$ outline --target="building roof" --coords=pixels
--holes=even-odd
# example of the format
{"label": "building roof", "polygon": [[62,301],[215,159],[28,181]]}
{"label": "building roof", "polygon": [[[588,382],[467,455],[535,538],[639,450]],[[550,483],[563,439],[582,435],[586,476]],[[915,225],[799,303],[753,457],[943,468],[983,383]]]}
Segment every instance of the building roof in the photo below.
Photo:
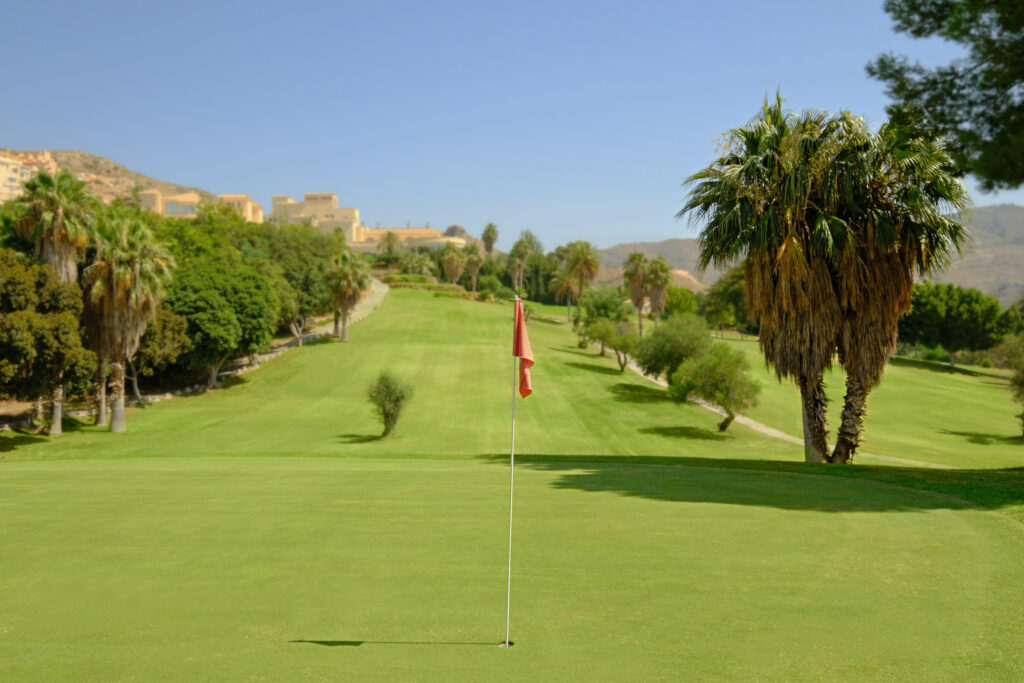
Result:
{"label": "building roof", "polygon": [[432,238],[444,236],[442,231],[431,228],[369,228],[365,230],[366,241],[373,240],[378,241],[384,238],[388,232],[394,233],[400,240]]}

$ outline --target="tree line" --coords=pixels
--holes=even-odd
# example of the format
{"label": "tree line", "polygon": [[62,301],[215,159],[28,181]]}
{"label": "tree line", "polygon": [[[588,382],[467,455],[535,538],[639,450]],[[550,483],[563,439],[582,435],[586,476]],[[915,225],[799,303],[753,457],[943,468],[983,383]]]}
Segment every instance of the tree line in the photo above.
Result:
{"label": "tree line", "polygon": [[107,385],[111,390],[110,431],[125,430],[124,402],[126,379],[139,398],[139,377],[164,374],[188,377],[203,375],[212,387],[226,359],[242,356],[255,364],[257,355],[269,350],[274,333],[292,333],[300,342],[316,316],[335,314],[335,335],[346,341],[348,313],[371,284],[369,263],[346,248],[341,234],[323,235],[308,227],[247,223],[228,204],[203,204],[195,219],[166,218],[140,209],[132,200],[116,200],[107,206],[86,191],[85,185],[66,170],[53,175],[42,171],[26,182],[24,195],[0,207],[0,396],[35,402],[34,416],[41,423],[43,400],[51,401],[50,434],[60,434],[65,396],[95,396],[98,424],[107,425]]}

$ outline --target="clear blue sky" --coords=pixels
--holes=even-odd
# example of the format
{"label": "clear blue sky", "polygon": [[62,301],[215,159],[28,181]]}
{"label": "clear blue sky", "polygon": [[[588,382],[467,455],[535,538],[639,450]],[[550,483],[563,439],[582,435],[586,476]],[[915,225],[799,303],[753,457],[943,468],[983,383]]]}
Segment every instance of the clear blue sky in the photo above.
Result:
{"label": "clear blue sky", "polygon": [[[357,207],[368,226],[461,225],[476,235],[492,220],[500,229],[499,247],[507,248],[522,229],[535,231],[548,249],[574,239],[588,239],[603,248],[619,242],[695,236],[695,229],[674,217],[686,196],[680,182],[714,158],[716,136],[753,116],[765,96],[779,89],[791,108],[849,109],[877,125],[884,119],[884,88],[865,74],[864,65],[882,51],[893,50],[933,63],[947,62],[959,49],[937,41],[914,41],[894,33],[879,0],[738,2],[242,2],[143,3],[133,2],[10,2],[3,12],[6,73],[0,116],[0,146],[18,149],[78,149],[110,158],[147,175],[220,193],[243,191],[270,209],[271,195],[333,190],[343,205]],[[984,196],[969,182],[977,204],[1024,203],[1024,190]]]}

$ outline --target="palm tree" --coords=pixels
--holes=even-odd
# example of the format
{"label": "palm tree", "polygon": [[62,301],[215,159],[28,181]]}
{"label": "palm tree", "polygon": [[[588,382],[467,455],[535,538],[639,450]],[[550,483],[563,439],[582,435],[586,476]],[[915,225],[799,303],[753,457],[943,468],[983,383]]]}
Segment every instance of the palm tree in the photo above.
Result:
{"label": "palm tree", "polygon": [[578,281],[578,287],[576,291],[577,314],[582,318],[580,300],[583,294],[584,286],[595,278],[600,268],[600,262],[595,247],[587,241],[576,241],[569,244],[566,262],[568,273]]}
{"label": "palm tree", "polygon": [[498,236],[498,231],[496,225],[493,223],[488,223],[485,227],[482,234],[482,240],[484,243],[485,250],[487,255],[490,256],[493,251],[493,247],[497,240]]}
{"label": "palm tree", "polygon": [[154,317],[171,278],[173,259],[164,246],[158,242],[144,222],[134,215],[117,215],[111,211],[98,223],[96,231],[96,252],[93,262],[83,273],[86,292],[85,301],[97,325],[101,358],[108,359],[112,374],[112,408],[109,428],[111,432],[123,432],[126,428],[124,402],[126,365],[137,350],[148,321]]}
{"label": "palm tree", "polygon": [[372,283],[369,267],[359,254],[345,248],[332,259],[331,267],[328,273],[328,288],[334,298],[334,335],[339,336],[339,319],[341,323],[340,341],[348,342],[347,331],[349,313],[360,301],[364,292],[370,289]]}
{"label": "palm tree", "polygon": [[642,252],[634,251],[628,257],[624,265],[623,278],[628,290],[629,297],[637,312],[638,322],[638,334],[642,337],[642,316],[644,303],[647,297],[647,258]]}
{"label": "palm tree", "polygon": [[[17,232],[34,244],[35,257],[54,268],[61,283],[76,283],[78,279],[77,261],[89,240],[94,214],[93,197],[85,190],[86,184],[65,169],[54,175],[42,170],[24,184],[25,193],[17,201],[16,209],[21,216],[15,225]],[[51,397],[52,409],[51,435],[62,434],[63,384],[58,384]]]}
{"label": "palm tree", "polygon": [[884,124],[877,134],[870,132],[861,120],[850,121],[848,134],[855,147],[831,166],[829,182],[843,189],[829,211],[846,222],[847,232],[845,246],[836,266],[836,282],[844,323],[837,340],[838,357],[847,374],[845,399],[836,445],[830,458],[834,462],[850,462],[859,443],[867,394],[879,383],[887,362],[896,349],[898,318],[909,310],[915,273],[929,274],[949,264],[953,254],[960,252],[968,235],[955,218],[970,205],[970,198],[962,183],[956,178],[953,163],[941,145],[897,125]]}
{"label": "palm tree", "polygon": [[506,262],[506,270],[511,280],[512,288],[518,293],[520,292],[523,274],[525,270],[526,262],[519,254],[511,253]]}
{"label": "palm tree", "polygon": [[746,126],[730,131],[723,156],[686,180],[693,186],[680,216],[690,213],[692,218],[706,221],[699,240],[701,270],[713,263],[722,267],[745,256],[745,284],[749,313],[760,320],[760,346],[779,377],[793,377],[801,390],[806,461],[828,461],[826,402],[822,380],[823,371],[830,366],[841,324],[841,307],[832,280],[828,258],[835,233],[842,230],[833,217],[819,210],[826,187],[823,178],[840,142],[840,125],[825,112],[808,111],[799,116],[783,110],[780,96],[771,104],[766,100],[760,114]]}
{"label": "palm tree", "polygon": [[441,255],[441,264],[449,283],[454,284],[460,279],[466,267],[466,256],[453,245],[450,242],[443,251]]}
{"label": "palm tree", "polygon": [[77,261],[88,242],[94,217],[93,197],[85,190],[86,184],[65,169],[54,175],[41,170],[36,176],[25,183],[25,193],[17,202],[22,216],[16,224],[19,233],[34,243],[36,258],[54,268],[62,282],[69,283],[78,282]]}
{"label": "palm tree", "polygon": [[567,322],[571,322],[571,307],[575,294],[575,290],[576,284],[575,279],[564,267],[553,275],[548,285],[548,289],[555,297],[555,301],[560,301],[564,298],[567,305]]}
{"label": "palm tree", "polygon": [[472,292],[476,293],[479,273],[484,263],[484,257],[480,252],[479,248],[474,242],[464,247],[463,252],[465,259],[465,268],[470,277]]}
{"label": "palm tree", "polygon": [[648,287],[651,313],[656,327],[660,316],[666,305],[667,289],[671,281],[671,267],[663,257],[658,257],[649,264],[647,274],[647,283]]}
{"label": "palm tree", "polygon": [[401,251],[402,243],[397,234],[391,231],[388,231],[378,244],[376,250],[379,255],[387,256],[395,253]]}

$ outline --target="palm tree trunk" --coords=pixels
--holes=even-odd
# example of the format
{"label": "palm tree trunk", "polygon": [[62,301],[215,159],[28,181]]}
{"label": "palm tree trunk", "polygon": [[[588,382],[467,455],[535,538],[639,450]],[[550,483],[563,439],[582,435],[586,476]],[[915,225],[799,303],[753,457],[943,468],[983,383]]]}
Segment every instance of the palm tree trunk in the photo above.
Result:
{"label": "palm tree trunk", "polygon": [[126,431],[125,405],[124,403],[125,385],[125,368],[123,363],[119,361],[110,362],[111,374],[112,406],[109,431],[113,433],[118,433]]}
{"label": "palm tree trunk", "polygon": [[637,308],[638,322],[638,336],[642,336],[643,332],[642,325],[642,304]]}
{"label": "palm tree trunk", "polygon": [[348,341],[347,329],[348,325],[348,320],[349,316],[347,310],[342,312],[342,320],[341,337],[340,341],[344,342]]}
{"label": "palm tree trunk", "polygon": [[97,414],[95,424],[98,426],[107,426],[107,404],[106,389],[107,381],[106,377],[107,371],[107,358],[102,358],[98,365],[96,381],[96,392]]}
{"label": "palm tree trunk", "polygon": [[827,400],[824,391],[821,377],[805,377],[799,379],[803,411],[804,449],[806,462],[829,462],[829,455],[827,441],[826,410]]}
{"label": "palm tree trunk", "polygon": [[847,378],[847,388],[837,442],[831,458],[831,462],[847,463],[851,462],[855,451],[859,444],[867,394],[863,384],[852,376]]}
{"label": "palm tree trunk", "polygon": [[571,323],[571,310],[572,300],[571,295],[567,295],[567,323]]}
{"label": "palm tree trunk", "polygon": [[334,311],[334,336],[337,337],[339,336],[339,332],[340,312],[337,308]]}
{"label": "palm tree trunk", "polygon": [[129,366],[132,373],[131,377],[133,392],[136,401],[140,402],[143,400],[139,389],[138,380],[138,371],[135,367],[133,361],[129,360]]}
{"label": "palm tree trunk", "polygon": [[40,396],[35,399],[33,403],[33,416],[32,420],[34,427],[33,432],[37,434],[42,432],[44,428],[44,409],[43,405],[44,399]]}
{"label": "palm tree trunk", "polygon": [[63,393],[64,389],[62,384],[58,382],[58,385],[53,389],[52,398],[51,424],[48,432],[50,436],[62,435],[63,399]]}

